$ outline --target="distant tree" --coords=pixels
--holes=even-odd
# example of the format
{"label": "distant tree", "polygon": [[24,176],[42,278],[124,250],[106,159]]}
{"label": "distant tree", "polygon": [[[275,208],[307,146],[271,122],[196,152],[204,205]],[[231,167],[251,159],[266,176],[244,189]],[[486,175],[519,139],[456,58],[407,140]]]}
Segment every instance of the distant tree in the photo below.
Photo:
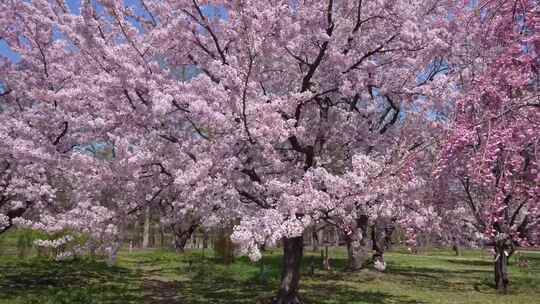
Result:
{"label": "distant tree", "polygon": [[[507,265],[517,246],[527,246],[539,243],[540,207],[540,182],[538,149],[540,142],[540,97],[540,76],[539,72],[540,56],[539,6],[537,1],[467,1],[454,12],[454,17],[450,25],[455,31],[454,39],[463,43],[453,43],[453,56],[449,59],[459,72],[456,76],[460,95],[456,100],[455,116],[446,138],[446,144],[441,152],[442,159],[438,174],[445,182],[447,188],[443,189],[453,197],[448,208],[461,212],[459,226],[466,224],[467,230],[480,235],[484,244],[492,247],[495,253],[495,283],[499,291],[507,292],[509,283]],[[451,227],[445,226],[445,230],[450,231]],[[449,212],[442,215],[450,217]]]}
{"label": "distant tree", "polygon": [[[250,258],[261,258],[260,247],[283,242],[284,256],[280,288],[274,302],[278,304],[299,303],[300,267],[303,255],[303,233],[307,226],[330,220],[345,233],[354,258],[370,224],[385,216],[397,217],[402,226],[419,220],[418,191],[426,181],[413,164],[432,143],[438,109],[448,106],[459,93],[454,77],[443,75],[451,62],[484,36],[455,35],[453,25],[462,21],[460,6],[450,1],[424,0],[360,1],[217,1],[178,0],[146,1],[137,9],[127,7],[122,0],[81,1],[80,15],[70,11],[65,1],[27,1],[7,0],[0,3],[0,36],[21,58],[19,65],[3,61],[0,69],[6,77],[1,102],[10,105],[0,115],[5,124],[0,129],[9,147],[1,148],[3,177],[16,168],[20,178],[13,179],[23,208],[54,195],[48,175],[66,175],[76,192],[72,205],[47,220],[43,203],[33,207],[44,227],[68,226],[93,233],[95,238],[103,240],[113,260],[123,241],[125,226],[147,208],[165,208],[171,212],[168,222],[181,224],[185,214],[195,214],[206,227],[239,220],[231,237]],[[114,147],[114,157],[105,160],[84,153],[84,146],[100,142]],[[447,152],[448,159],[463,148],[459,135]],[[482,100],[481,93],[463,88],[471,100]],[[10,224],[15,217],[3,211],[3,222]],[[421,215],[429,219],[437,213],[426,212]],[[456,126],[455,135],[468,130]],[[487,82],[466,81],[486,87]],[[522,151],[531,155],[535,145]]]}

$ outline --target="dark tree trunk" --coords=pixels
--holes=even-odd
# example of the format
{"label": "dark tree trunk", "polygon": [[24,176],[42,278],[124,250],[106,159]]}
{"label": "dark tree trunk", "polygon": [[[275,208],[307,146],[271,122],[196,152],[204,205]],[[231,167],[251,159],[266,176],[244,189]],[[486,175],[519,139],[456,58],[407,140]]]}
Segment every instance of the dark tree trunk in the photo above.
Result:
{"label": "dark tree trunk", "polygon": [[377,220],[375,224],[372,226],[371,235],[374,253],[372,258],[377,270],[384,271],[386,265],[384,261],[384,252],[391,247],[392,235],[395,229],[395,220],[387,218],[382,218]]}
{"label": "dark tree trunk", "polygon": [[453,248],[454,252],[455,250],[455,255],[457,256],[461,256],[461,249],[458,243],[454,243]]}
{"label": "dark tree trunk", "polygon": [[494,267],[495,277],[495,284],[497,291],[504,294],[508,293],[508,286],[509,282],[508,275],[508,266],[509,250],[503,245],[495,245],[496,258]]}
{"label": "dark tree trunk", "polygon": [[197,235],[194,233],[192,233],[191,236],[192,236],[191,239],[191,248],[196,249],[198,249]]}
{"label": "dark tree trunk", "polygon": [[209,235],[208,231],[204,230],[203,233],[203,249],[207,249],[208,247],[209,239]]}
{"label": "dark tree trunk", "polygon": [[355,271],[359,270],[364,267],[368,259],[370,249],[368,237],[368,221],[369,219],[367,215],[360,215],[355,224],[351,229],[350,233],[345,235],[345,239],[347,247],[348,259],[347,271]]}
{"label": "dark tree trunk", "polygon": [[346,269],[349,271],[355,271],[361,268],[361,265],[359,256],[359,252],[353,248],[354,244],[355,241],[351,239],[347,238],[346,241],[347,252],[348,258],[347,265]]}
{"label": "dark tree trunk", "polygon": [[188,229],[183,229],[182,225],[175,225],[175,227],[173,227],[174,237],[174,242],[175,248],[177,252],[184,252],[187,242],[191,237],[193,233],[196,229],[198,225],[192,225],[187,228]]}
{"label": "dark tree trunk", "polygon": [[319,250],[320,241],[317,228],[318,227],[314,226],[312,232],[311,230],[312,238],[312,251],[314,252],[318,252]]}
{"label": "dark tree trunk", "polygon": [[284,250],[281,281],[279,292],[273,303],[276,304],[297,304],[301,303],[298,297],[298,292],[300,277],[300,270],[303,254],[303,236],[290,238],[283,238],[283,250]]}
{"label": "dark tree trunk", "polygon": [[320,251],[321,249],[321,245],[322,247],[325,242],[325,229],[326,228],[322,227],[317,231],[317,237],[319,248]]}
{"label": "dark tree trunk", "polygon": [[372,249],[374,250],[373,259],[374,263],[377,260],[383,260],[384,252],[384,234],[381,228],[381,227],[376,224],[372,226],[371,234],[372,244]]}
{"label": "dark tree trunk", "polygon": [[384,253],[385,249],[384,244],[384,240],[381,231],[381,227],[377,227],[377,225],[373,225],[372,230],[372,241],[374,253],[372,258],[374,264],[379,263],[383,264],[384,266]]}
{"label": "dark tree trunk", "polygon": [[347,270],[350,271],[357,271],[363,268],[367,262],[369,258],[369,247],[364,240],[356,240],[346,239],[348,257]]}

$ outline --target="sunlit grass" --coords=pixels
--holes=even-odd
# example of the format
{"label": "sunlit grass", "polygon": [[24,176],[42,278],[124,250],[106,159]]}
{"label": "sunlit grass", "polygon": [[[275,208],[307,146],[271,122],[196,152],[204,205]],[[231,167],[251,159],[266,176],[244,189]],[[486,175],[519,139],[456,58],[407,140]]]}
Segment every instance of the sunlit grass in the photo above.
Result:
{"label": "sunlit grass", "polygon": [[[262,262],[253,263],[244,257],[237,258],[232,265],[224,265],[215,259],[211,250],[189,252],[182,255],[167,250],[148,250],[120,253],[118,267],[109,267],[101,260],[81,259],[69,262],[56,262],[34,257],[23,259],[11,254],[0,255],[0,304],[19,304],[28,303],[51,304],[135,303],[166,304],[185,303],[189,304],[218,303],[268,303],[279,283],[281,252],[277,250],[266,252]],[[333,271],[320,270],[321,260],[319,253],[306,252],[302,270],[301,297],[307,304],[360,303],[384,304],[390,303],[537,303],[540,296],[540,253],[526,253],[531,263],[527,270],[510,265],[511,295],[498,295],[493,288],[492,258],[483,251],[466,251],[462,257],[456,257],[448,250],[434,250],[422,255],[412,255],[405,252],[391,252],[386,255],[388,266],[387,273],[382,273],[366,270],[356,273],[344,272],[346,257],[344,250],[331,250]],[[312,274],[310,265],[312,260],[316,268]]]}

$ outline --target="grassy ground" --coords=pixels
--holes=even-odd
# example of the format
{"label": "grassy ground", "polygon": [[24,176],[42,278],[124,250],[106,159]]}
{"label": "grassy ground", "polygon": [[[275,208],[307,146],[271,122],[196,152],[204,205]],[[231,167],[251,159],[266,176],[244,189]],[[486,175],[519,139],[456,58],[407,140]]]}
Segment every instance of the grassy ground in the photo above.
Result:
{"label": "grassy ground", "polygon": [[[252,263],[245,258],[238,258],[234,264],[228,266],[222,265],[215,260],[211,252],[192,252],[182,255],[166,251],[137,251],[132,253],[122,252],[118,267],[107,267],[104,262],[85,259],[69,262],[57,262],[36,258],[21,259],[11,254],[0,255],[0,304],[103,304],[145,303],[152,304],[214,304],[267,303],[277,287],[279,276],[280,251],[267,252],[263,260],[265,266],[261,276],[261,263]],[[537,303],[540,296],[540,253],[527,253],[531,266],[525,270],[511,265],[511,294],[502,296],[495,293],[492,283],[492,262],[490,257],[481,252],[468,251],[463,257],[455,257],[448,251],[435,251],[422,255],[412,255],[402,252],[392,252],[387,255],[388,268],[385,274],[367,271],[351,274],[342,271],[346,262],[344,250],[333,250],[331,254],[334,271],[316,270],[313,276],[309,274],[309,266],[312,256],[316,265],[320,264],[319,256],[308,252],[304,264],[301,293],[302,299],[308,304],[359,303],[383,304],[400,303]]]}

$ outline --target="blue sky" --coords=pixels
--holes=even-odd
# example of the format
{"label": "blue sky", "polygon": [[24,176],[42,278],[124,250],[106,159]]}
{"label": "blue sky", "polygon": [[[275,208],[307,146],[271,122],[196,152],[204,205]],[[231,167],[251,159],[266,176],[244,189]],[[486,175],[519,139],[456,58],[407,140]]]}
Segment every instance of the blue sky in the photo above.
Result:
{"label": "blue sky", "polygon": [[[6,42],[2,40],[0,40],[0,56],[4,56],[8,58],[10,60],[14,62],[19,62],[21,58],[20,57],[17,53],[13,52],[8,46]],[[66,1],[69,7],[72,12],[78,14],[79,12],[80,4],[80,0],[68,0]],[[132,2],[135,0],[131,0]]]}
{"label": "blue sky", "polygon": [[[4,40],[0,40],[0,56],[5,56],[10,60],[14,62],[19,62],[21,59],[19,55],[11,50],[8,46]],[[146,16],[147,12],[143,9],[140,3],[140,0],[124,0],[124,5],[132,7],[135,9],[136,13],[142,16]],[[227,14],[222,10],[218,8],[206,6],[201,9],[209,16],[219,16],[222,18],[227,18]],[[72,13],[79,14],[80,8],[80,4],[81,0],[66,0],[67,3]],[[133,21],[134,25],[139,28],[137,22]]]}
{"label": "blue sky", "polygon": [[[18,54],[14,52],[10,49],[5,41],[0,40],[0,56],[5,56],[10,60],[14,62],[19,62],[21,58]],[[79,14],[80,8],[80,4],[81,0],[66,0],[67,3],[72,13]],[[135,7],[136,11],[140,13],[144,14],[140,5],[139,0],[124,0],[125,4],[129,6]]]}
{"label": "blue sky", "polygon": [[16,62],[20,61],[20,56],[11,50],[3,40],[0,40],[0,55],[3,56],[7,57],[10,60]]}

